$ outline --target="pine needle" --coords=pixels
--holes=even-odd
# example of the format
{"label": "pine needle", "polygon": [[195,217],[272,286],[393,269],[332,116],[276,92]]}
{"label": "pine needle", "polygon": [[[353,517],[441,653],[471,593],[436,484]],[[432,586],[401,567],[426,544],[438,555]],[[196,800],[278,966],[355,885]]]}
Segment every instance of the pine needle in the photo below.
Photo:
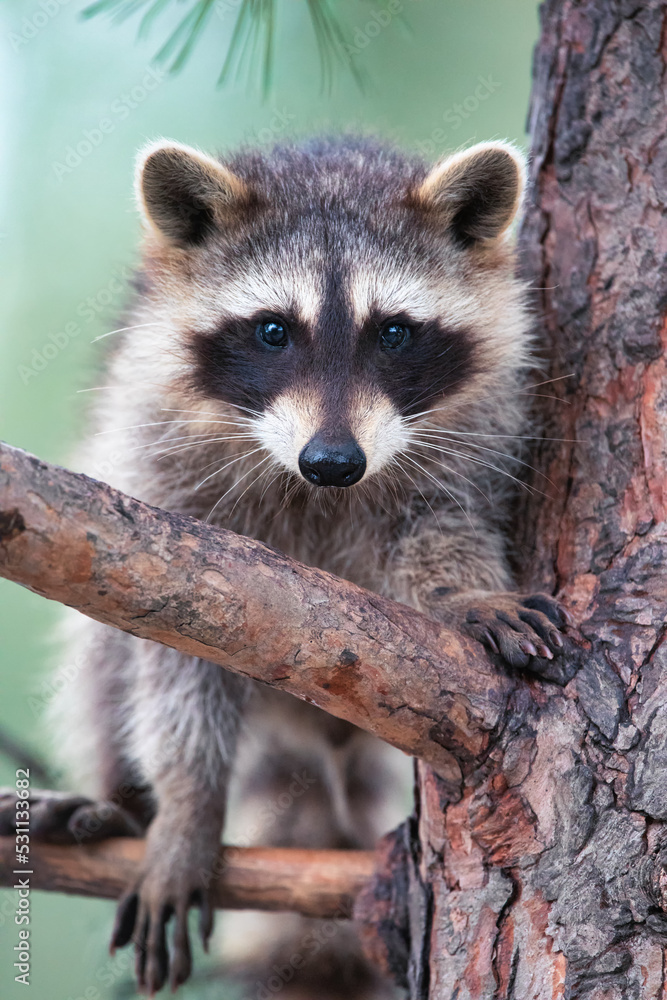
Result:
{"label": "pine needle", "polygon": [[[170,72],[178,72],[186,63],[219,0],[97,0],[83,11],[83,16],[87,18],[106,14],[116,25],[137,14],[142,14],[138,33],[140,38],[146,37],[159,15],[176,3],[190,3],[190,8],[156,54],[157,61],[168,63]],[[273,74],[275,45],[275,30],[278,0],[240,0],[240,5],[217,84],[224,84],[233,76],[237,79],[243,70],[254,71],[259,67],[260,85],[265,98],[269,93]],[[322,89],[330,92],[337,67],[346,65],[361,91],[365,89],[367,79],[351,56],[348,33],[345,25],[332,9],[330,0],[303,0],[307,6],[320,59]]]}

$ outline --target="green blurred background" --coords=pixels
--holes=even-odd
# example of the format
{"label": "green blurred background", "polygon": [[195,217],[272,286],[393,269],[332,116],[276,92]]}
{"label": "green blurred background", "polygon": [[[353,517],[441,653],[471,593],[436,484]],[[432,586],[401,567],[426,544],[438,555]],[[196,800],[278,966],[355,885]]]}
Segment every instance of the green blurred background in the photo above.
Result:
{"label": "green blurred background", "polygon": [[[115,326],[136,257],[138,226],[131,195],[134,154],[143,143],[164,135],[214,152],[245,142],[267,144],[290,136],[352,128],[376,133],[431,158],[478,140],[509,137],[524,145],[532,50],[538,31],[537,2],[527,0],[402,0],[398,17],[392,0],[331,0],[357,53],[351,57],[367,84],[361,93],[348,66],[339,67],[330,92],[322,92],[318,53],[305,0],[277,0],[274,74],[268,96],[262,96],[259,67],[248,79],[215,87],[239,8],[239,0],[219,0],[202,38],[181,73],[168,76],[152,59],[188,5],[172,3],[147,39],[138,40],[135,18],[117,27],[103,17],[81,20],[82,0],[3,0],[0,17],[0,438],[52,461],[66,463],[74,441],[85,432],[87,395],[78,390],[105,383],[98,371],[102,345],[92,340]],[[41,1000],[105,1000],[132,996],[129,953],[108,959],[107,943],[113,909],[110,903],[32,893],[32,969],[29,989],[14,983],[15,893],[0,890],[0,997],[9,1000],[28,995]],[[59,609],[0,579],[0,729],[25,742],[37,754],[46,754],[44,708],[50,696],[46,678]],[[201,982],[183,991],[184,998],[222,996],[220,984]],[[14,784],[15,763],[0,754],[0,785]]]}

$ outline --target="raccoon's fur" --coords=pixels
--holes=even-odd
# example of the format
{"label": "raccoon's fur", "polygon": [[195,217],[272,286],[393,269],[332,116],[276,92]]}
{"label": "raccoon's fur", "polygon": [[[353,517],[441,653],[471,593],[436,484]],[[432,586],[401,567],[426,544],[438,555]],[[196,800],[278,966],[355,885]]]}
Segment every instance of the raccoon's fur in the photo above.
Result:
{"label": "raccoon's fur", "polygon": [[[464,623],[480,640],[515,664],[552,653],[558,645],[547,617],[535,607],[529,616],[511,586],[501,529],[516,437],[522,432],[521,379],[529,354],[529,325],[510,230],[520,204],[524,170],[521,155],[507,143],[484,143],[432,166],[366,140],[320,140],[218,160],[170,141],[152,145],[139,157],[137,190],[147,232],[135,306],[111,358],[83,468],[142,500],[259,538],[291,555],[454,624]],[[370,848],[380,833],[401,816],[399,755],[347,724],[286,696],[273,694],[212,665],[88,621],[79,640],[87,664],[70,728],[81,731],[95,779],[91,794],[121,805],[149,828],[145,871],[120,908],[113,942],[123,944],[136,934],[139,983],[150,990],[184,981],[191,968],[185,915],[193,900],[202,906],[205,937],[210,928],[206,877],[222,832],[228,788],[233,785],[227,835],[240,843]],[[353,935],[340,931],[338,951],[329,946],[314,958],[282,985],[282,996],[372,996],[383,990],[355,950]],[[292,953],[307,931],[281,919]],[[170,913],[176,914],[175,940],[167,955],[163,926]],[[263,937],[255,946],[273,961],[273,950]]]}

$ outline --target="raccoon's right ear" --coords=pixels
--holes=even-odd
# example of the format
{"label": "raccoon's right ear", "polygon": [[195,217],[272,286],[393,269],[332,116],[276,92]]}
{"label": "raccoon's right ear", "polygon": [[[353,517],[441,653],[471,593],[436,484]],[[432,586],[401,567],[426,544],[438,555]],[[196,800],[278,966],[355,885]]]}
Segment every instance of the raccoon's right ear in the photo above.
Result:
{"label": "raccoon's right ear", "polygon": [[151,227],[170,242],[184,247],[200,245],[210,232],[218,226],[222,228],[231,223],[241,207],[249,201],[249,192],[242,180],[214,159],[190,147],[169,141],[162,141],[152,144],[141,152],[137,160],[136,177],[137,199],[144,218]]}
{"label": "raccoon's right ear", "polygon": [[514,219],[520,207],[526,172],[524,157],[512,144],[503,142],[484,142],[450,156],[433,167],[416,192],[417,201],[421,208],[434,215],[462,247],[487,246],[504,234]]}

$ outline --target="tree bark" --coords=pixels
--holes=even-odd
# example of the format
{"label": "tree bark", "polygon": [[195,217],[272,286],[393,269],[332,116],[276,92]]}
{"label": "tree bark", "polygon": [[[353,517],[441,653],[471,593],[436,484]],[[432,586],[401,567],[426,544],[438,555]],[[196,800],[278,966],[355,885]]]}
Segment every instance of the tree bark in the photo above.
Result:
{"label": "tree bark", "polygon": [[[549,373],[535,377],[559,379],[546,388],[535,411],[547,438],[530,461],[554,483],[546,500],[519,506],[515,553],[523,585],[560,595],[580,622],[586,644],[577,675],[565,687],[525,702],[454,793],[425,763],[420,763],[417,816],[385,846],[383,871],[357,904],[370,929],[370,951],[390,968],[391,954],[406,953],[403,975],[413,1000],[550,1000],[561,998],[665,1000],[667,991],[664,854],[667,846],[667,381],[667,219],[667,121],[665,95],[667,4],[660,0],[549,0],[543,5],[530,120],[532,134],[531,191],[522,240],[530,279],[539,302]],[[393,901],[387,886],[405,886]]]}

